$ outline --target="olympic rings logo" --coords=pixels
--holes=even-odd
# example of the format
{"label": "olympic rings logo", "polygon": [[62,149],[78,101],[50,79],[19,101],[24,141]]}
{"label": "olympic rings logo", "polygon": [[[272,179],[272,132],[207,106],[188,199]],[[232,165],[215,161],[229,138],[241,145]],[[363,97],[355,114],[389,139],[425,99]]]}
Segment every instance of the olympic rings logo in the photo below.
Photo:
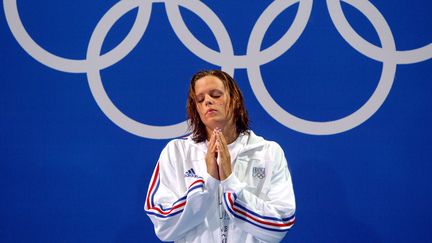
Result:
{"label": "olympic rings logo", "polygon": [[[124,114],[113,104],[104,89],[99,71],[118,62],[128,55],[139,42],[144,34],[149,21],[153,3],[164,3],[168,18],[176,35],[190,51],[200,58],[220,67],[233,76],[235,68],[245,68],[254,94],[267,113],[284,126],[303,133],[315,135],[328,135],[340,133],[352,129],[369,119],[381,106],[389,94],[394,78],[397,64],[409,64],[429,60],[432,56],[432,43],[416,49],[405,51],[398,51],[390,28],[384,17],[372,3],[366,0],[326,0],[331,19],[344,40],[356,50],[369,58],[383,63],[382,73],[375,91],[363,106],[346,117],[336,120],[324,122],[311,121],[299,118],[280,107],[266,89],[260,70],[260,66],[277,58],[289,50],[303,32],[310,17],[313,0],[275,0],[266,8],[256,22],[249,38],[246,55],[235,55],[230,37],[224,25],[215,13],[207,6],[198,0],[122,0],[117,3],[101,18],[91,36],[87,50],[86,59],[78,60],[60,57],[48,52],[33,41],[25,29],[19,17],[16,0],[3,0],[5,14],[10,29],[17,41],[28,54],[46,66],[60,71],[74,73],[86,73],[92,94],[100,108],[111,121],[126,131],[141,137],[160,139],[177,137],[185,134],[187,130],[187,121],[167,126],[152,126],[135,121]],[[368,18],[378,35],[382,47],[377,46],[364,39],[350,26],[341,8],[341,1],[351,5]],[[292,25],[278,41],[264,50],[260,49],[265,33],[275,18],[285,10],[298,2],[299,7]],[[211,49],[199,41],[188,29],[180,13],[180,7],[186,8],[199,16],[208,26],[214,35],[220,48],[219,52]],[[110,51],[101,56],[101,47],[108,32],[121,17],[136,7],[138,10],[137,17],[130,31],[120,44]]]}

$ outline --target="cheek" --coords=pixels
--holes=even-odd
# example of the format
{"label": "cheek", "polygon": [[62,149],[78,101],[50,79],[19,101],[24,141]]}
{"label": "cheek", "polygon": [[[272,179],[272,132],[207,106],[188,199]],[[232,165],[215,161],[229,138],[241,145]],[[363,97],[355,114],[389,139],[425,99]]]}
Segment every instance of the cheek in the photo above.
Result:
{"label": "cheek", "polygon": [[229,99],[225,99],[225,102],[224,100],[223,104],[225,111],[225,113],[228,113],[229,109],[230,109],[229,104],[229,102],[230,104]]}
{"label": "cheek", "polygon": [[228,102],[229,101],[225,98],[219,98],[219,99],[215,101],[215,105],[217,105],[226,109]]}

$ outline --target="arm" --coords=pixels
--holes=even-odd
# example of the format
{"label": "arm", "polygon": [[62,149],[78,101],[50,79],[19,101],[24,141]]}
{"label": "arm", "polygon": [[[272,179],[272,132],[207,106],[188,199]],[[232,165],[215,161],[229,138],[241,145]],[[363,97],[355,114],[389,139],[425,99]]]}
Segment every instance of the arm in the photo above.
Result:
{"label": "arm", "polygon": [[187,232],[195,227],[203,221],[208,209],[208,202],[213,197],[214,193],[217,189],[219,182],[210,176],[205,183],[201,177],[197,178],[189,185],[187,190],[183,192],[179,192],[176,181],[178,176],[175,166],[175,161],[172,161],[174,157],[182,158],[169,144],[162,152],[159,161],[156,166],[150,182],[144,208],[154,225],[155,232],[159,239],[163,241],[173,241],[179,239]]}
{"label": "arm", "polygon": [[224,205],[227,211],[232,217],[236,225],[246,231],[258,238],[266,241],[277,242],[281,240],[293,225],[295,220],[295,199],[290,175],[285,157],[282,150],[277,144],[273,144],[269,149],[275,155],[272,155],[272,161],[269,161],[271,167],[270,171],[266,168],[267,176],[271,176],[270,181],[270,188],[265,198],[259,197],[245,189],[246,184],[241,182],[233,173],[221,183],[224,189]]}

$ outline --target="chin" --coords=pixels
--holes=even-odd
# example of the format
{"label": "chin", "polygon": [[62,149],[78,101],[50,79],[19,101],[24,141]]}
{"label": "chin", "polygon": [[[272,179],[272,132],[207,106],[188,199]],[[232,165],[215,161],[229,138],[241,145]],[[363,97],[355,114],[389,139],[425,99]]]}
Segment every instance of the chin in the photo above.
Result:
{"label": "chin", "polygon": [[214,130],[212,129],[219,128],[223,128],[225,126],[225,122],[224,121],[212,120],[213,121],[209,121],[205,124],[207,128]]}

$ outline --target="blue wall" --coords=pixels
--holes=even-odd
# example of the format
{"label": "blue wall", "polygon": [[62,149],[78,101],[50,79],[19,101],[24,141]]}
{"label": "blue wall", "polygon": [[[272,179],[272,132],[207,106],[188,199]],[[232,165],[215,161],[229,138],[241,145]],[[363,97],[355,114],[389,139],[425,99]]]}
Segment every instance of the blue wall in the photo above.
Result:
{"label": "blue wall", "polygon": [[285,238],[285,242],[432,242],[432,184],[429,179],[432,168],[432,61],[432,1],[372,1],[257,1],[184,1],[179,8],[173,1],[119,1],[25,1],[3,0],[0,16],[0,242],[157,242],[152,226],[143,209],[147,185],[160,152],[169,139],[184,134],[186,87],[192,74],[201,69],[223,69],[233,74],[243,90],[254,131],[268,139],[278,141],[285,151],[293,177],[297,201],[297,223]]}

